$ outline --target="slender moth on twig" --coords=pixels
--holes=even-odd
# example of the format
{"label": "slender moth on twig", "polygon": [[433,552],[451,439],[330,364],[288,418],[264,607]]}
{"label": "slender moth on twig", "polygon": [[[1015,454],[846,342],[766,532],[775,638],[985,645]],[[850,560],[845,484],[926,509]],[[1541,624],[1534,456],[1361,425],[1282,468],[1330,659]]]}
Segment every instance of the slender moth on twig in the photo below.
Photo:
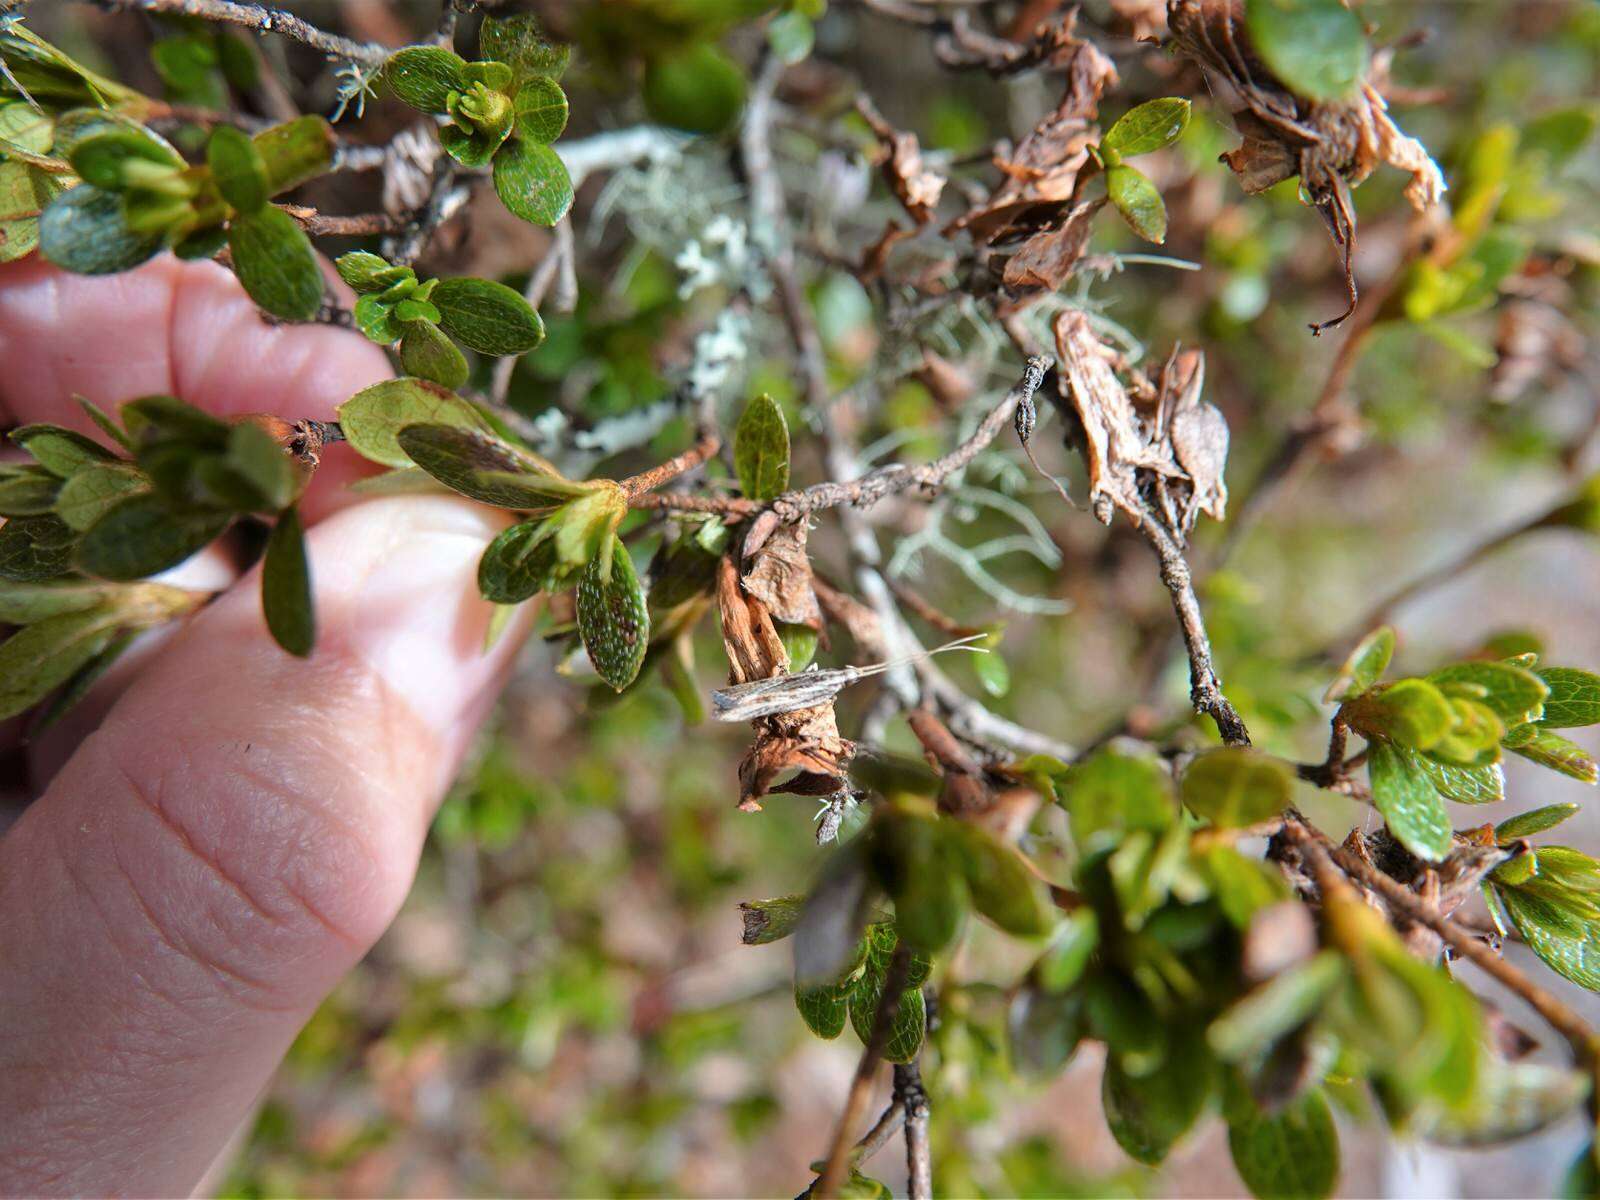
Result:
{"label": "slender moth on twig", "polygon": [[987,654],[987,648],[971,644],[990,636],[980,632],[910,656],[864,667],[849,665],[840,668],[820,669],[814,666],[809,670],[730,686],[712,693],[714,719],[735,723],[816,706],[830,700],[845,688],[862,679],[879,674],[898,666],[950,650],[964,649]]}

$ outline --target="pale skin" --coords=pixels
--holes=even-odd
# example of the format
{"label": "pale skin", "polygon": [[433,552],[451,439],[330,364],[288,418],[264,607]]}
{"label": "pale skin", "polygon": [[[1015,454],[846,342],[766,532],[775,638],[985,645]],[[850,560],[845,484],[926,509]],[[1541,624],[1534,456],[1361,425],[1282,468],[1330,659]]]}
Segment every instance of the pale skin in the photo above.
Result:
{"label": "pale skin", "polygon": [[[389,925],[410,887],[425,832],[520,644],[521,628],[482,652],[490,608],[475,594],[476,559],[505,518],[460,500],[413,496],[356,501],[342,487],[361,469],[345,446],[331,452],[305,503],[320,630],[316,654],[307,662],[283,654],[265,631],[253,572],[97,693],[56,734],[27,749],[35,800],[0,840],[0,1195],[182,1195],[194,1191],[250,1111],[300,1027]],[[108,408],[139,395],[168,392],[221,415],[258,411],[325,420],[353,392],[391,374],[383,353],[356,333],[324,327],[267,326],[224,268],[162,257],[129,274],[97,279],[65,275],[33,259],[0,268],[0,426],[43,420],[91,430],[70,397],[80,392]],[[0,745],[14,748],[21,733],[0,724]]]}

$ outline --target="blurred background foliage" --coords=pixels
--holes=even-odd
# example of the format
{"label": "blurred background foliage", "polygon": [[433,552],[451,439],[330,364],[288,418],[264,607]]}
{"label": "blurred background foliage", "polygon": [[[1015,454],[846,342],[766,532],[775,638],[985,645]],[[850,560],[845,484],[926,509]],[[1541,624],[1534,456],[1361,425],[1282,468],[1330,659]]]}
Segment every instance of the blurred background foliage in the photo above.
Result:
{"label": "blurred background foliage", "polygon": [[[787,948],[740,946],[737,901],[803,890],[818,864],[811,800],[778,798],[757,816],[733,810],[742,731],[690,726],[656,675],[616,700],[561,674],[554,645],[529,653],[493,726],[435,823],[418,885],[397,925],[305,1030],[218,1187],[225,1195],[791,1195],[823,1150],[856,1054],[851,1042],[818,1043],[796,1017]],[[1395,112],[1444,166],[1457,214],[1476,186],[1496,193],[1482,256],[1449,280],[1403,278],[1349,385],[1365,436],[1335,464],[1320,464],[1243,529],[1202,527],[1200,561],[1240,538],[1202,594],[1227,690],[1266,750],[1315,761],[1326,739],[1322,650],[1397,586],[1543,509],[1595,470],[1600,154],[1550,119],[1600,95],[1600,7],[1583,0],[1503,5],[1380,1],[1360,5],[1378,46],[1394,44]],[[801,411],[782,327],[735,297],[751,282],[740,185],[722,135],[764,37],[757,3],[617,0],[545,6],[551,26],[575,39],[569,139],[667,114],[713,131],[667,158],[589,181],[579,192],[577,292],[569,312],[547,311],[548,340],[518,364],[509,396],[534,426],[577,441],[601,472],[617,429],[656,428],[651,451],[680,448],[688,425],[665,401],[686,369],[724,371],[737,398],[767,390],[789,411],[799,482],[827,477]],[[835,0],[814,21],[814,52],[793,69],[777,131],[778,163],[804,238],[803,268],[836,388],[871,396],[856,434],[883,457],[917,458],[943,448],[961,417],[918,365],[931,345],[979,392],[1010,384],[994,334],[960,303],[927,315],[887,284],[871,292],[829,262],[874,238],[895,208],[866,165],[872,136],[847,105],[857,80],[955,176],[983,174],[993,139],[1020,136],[1056,101],[1051,80],[942,71],[922,34],[858,4]],[[1007,622],[1000,648],[1010,686],[963,660],[946,669],[998,711],[1081,746],[1124,724],[1149,729],[1186,719],[1187,668],[1171,644],[1171,611],[1136,537],[1068,509],[1007,450],[984,457],[960,488],[932,505],[885,506],[880,531],[896,570],[960,623]],[[1200,94],[1182,142],[1149,160],[1173,222],[1158,254],[1113,220],[1098,223],[1091,251],[1103,264],[1067,287],[1134,356],[1162,354],[1174,340],[1206,349],[1208,396],[1226,412],[1234,437],[1228,480],[1241,495],[1319,394],[1341,335],[1310,340],[1305,325],[1337,310],[1344,289],[1323,227],[1289,183],[1248,199],[1216,159],[1236,136]],[[937,1116],[936,1192],[951,1195],[1223,1195],[1238,1191],[1217,1129],[1194,1139],[1159,1174],[1127,1165],[1103,1129],[1092,1051],[1047,1087],[1019,1082],[1004,1063],[1004,989],[1024,965],[1016,946],[982,928],[947,974],[926,1077]],[[1600,558],[1591,531],[1557,528],[1532,533],[1396,612],[1408,668],[1471,651],[1496,632],[1527,629],[1566,662],[1600,662]],[[169,100],[211,105],[258,86],[231,42],[202,27],[35,3],[30,23],[86,63]],[[1581,1139],[1568,1127],[1470,1160],[1346,1136],[1345,1194],[1544,1194]],[[481,274],[521,287],[547,239],[479,204],[429,251],[428,272]],[[1357,276],[1371,293],[1396,271],[1408,235],[1401,174],[1382,170],[1358,190]],[[1129,38],[1122,4],[1087,0],[1082,22],[1124,73],[1106,112],[1170,92],[1177,67]],[[306,18],[394,46],[418,38],[438,16],[431,0],[294,4]],[[314,54],[264,39],[264,70],[308,85],[325,113],[339,101]],[[369,211],[374,178],[349,174],[319,185],[338,211]],[[1520,791],[1515,769],[1509,791],[1522,807],[1585,797],[1552,776]],[[372,141],[397,131],[407,114],[387,99],[366,104]],[[1331,830],[1362,822],[1342,799],[1306,795]],[[699,648],[702,689],[722,683],[721,650],[709,628]],[[674,109],[684,73],[714,95]],[[923,238],[895,261],[937,260],[939,240]],[[847,731],[871,695],[847,694],[840,715]],[[1056,458],[1070,491],[1083,495],[1081,465]],[[841,570],[837,548],[818,539],[818,570]],[[891,747],[918,753],[904,728],[890,726]],[[1579,845],[1600,842],[1591,810]]]}

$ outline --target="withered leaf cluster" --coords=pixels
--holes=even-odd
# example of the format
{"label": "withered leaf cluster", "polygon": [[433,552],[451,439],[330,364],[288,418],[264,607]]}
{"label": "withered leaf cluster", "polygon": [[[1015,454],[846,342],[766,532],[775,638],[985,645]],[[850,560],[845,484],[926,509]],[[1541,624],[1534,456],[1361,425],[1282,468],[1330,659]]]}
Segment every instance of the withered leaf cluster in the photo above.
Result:
{"label": "withered leaf cluster", "polygon": [[1181,543],[1202,511],[1220,521],[1225,515],[1227,494],[1224,477],[1230,432],[1220,411],[1203,398],[1204,360],[1200,351],[1175,349],[1154,381],[1129,366],[1095,334],[1085,313],[1066,309],[1053,322],[1063,392],[1081,426],[1091,505],[1098,519],[1108,524],[1114,511],[1121,510],[1136,526],[1157,518]]}
{"label": "withered leaf cluster", "polygon": [[1242,0],[1169,0],[1168,23],[1176,45],[1206,71],[1210,82],[1230,111],[1243,144],[1222,156],[1247,193],[1255,194],[1297,175],[1342,253],[1350,306],[1336,318],[1313,326],[1314,333],[1342,322],[1354,309],[1358,293],[1350,266],[1357,223],[1349,189],[1365,180],[1380,162],[1389,164],[1412,175],[1405,195],[1419,213],[1439,203],[1445,190],[1442,174],[1421,143],[1403,133],[1388,114],[1386,102],[1370,77],[1347,99],[1316,101],[1297,95],[1269,70],[1251,46],[1244,22]]}
{"label": "withered leaf cluster", "polygon": [[1100,139],[1096,121],[1100,97],[1119,82],[1115,65],[1092,42],[1074,36],[1075,9],[1052,22],[1050,66],[1065,73],[1065,87],[1060,104],[1028,133],[1010,155],[994,160],[1005,179],[996,190],[950,224],[947,232],[966,231],[978,244],[1010,252],[1001,280],[1008,289],[1038,294],[1038,289],[1053,290],[1066,279],[1084,252],[1093,215],[1104,202],[1080,200],[1083,170],[1090,162],[1089,147]]}
{"label": "withered leaf cluster", "polygon": [[[775,619],[821,627],[821,618],[805,553],[804,522],[782,526],[752,558],[749,570],[742,576],[733,556],[724,556],[718,567],[717,594],[724,644],[730,665],[730,684],[739,684],[781,676],[789,670],[790,658],[775,625]],[[739,763],[740,809],[759,811],[761,798],[776,791],[815,796],[828,796],[845,788],[847,767],[855,752],[854,743],[840,736],[831,699],[814,706],[752,720],[755,741]]]}

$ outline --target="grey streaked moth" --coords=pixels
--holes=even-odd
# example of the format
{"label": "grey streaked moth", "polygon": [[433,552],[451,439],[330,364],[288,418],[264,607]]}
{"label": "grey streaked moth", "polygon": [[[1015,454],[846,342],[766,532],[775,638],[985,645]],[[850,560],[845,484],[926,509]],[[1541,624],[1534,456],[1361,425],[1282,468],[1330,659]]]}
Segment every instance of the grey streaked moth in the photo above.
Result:
{"label": "grey streaked moth", "polygon": [[900,665],[954,649],[964,649],[987,654],[987,649],[971,643],[989,638],[990,634],[978,633],[907,657],[873,665],[820,669],[813,665],[809,670],[729,686],[712,693],[714,719],[734,723],[814,707],[830,700],[845,688],[862,679],[882,673]]}

